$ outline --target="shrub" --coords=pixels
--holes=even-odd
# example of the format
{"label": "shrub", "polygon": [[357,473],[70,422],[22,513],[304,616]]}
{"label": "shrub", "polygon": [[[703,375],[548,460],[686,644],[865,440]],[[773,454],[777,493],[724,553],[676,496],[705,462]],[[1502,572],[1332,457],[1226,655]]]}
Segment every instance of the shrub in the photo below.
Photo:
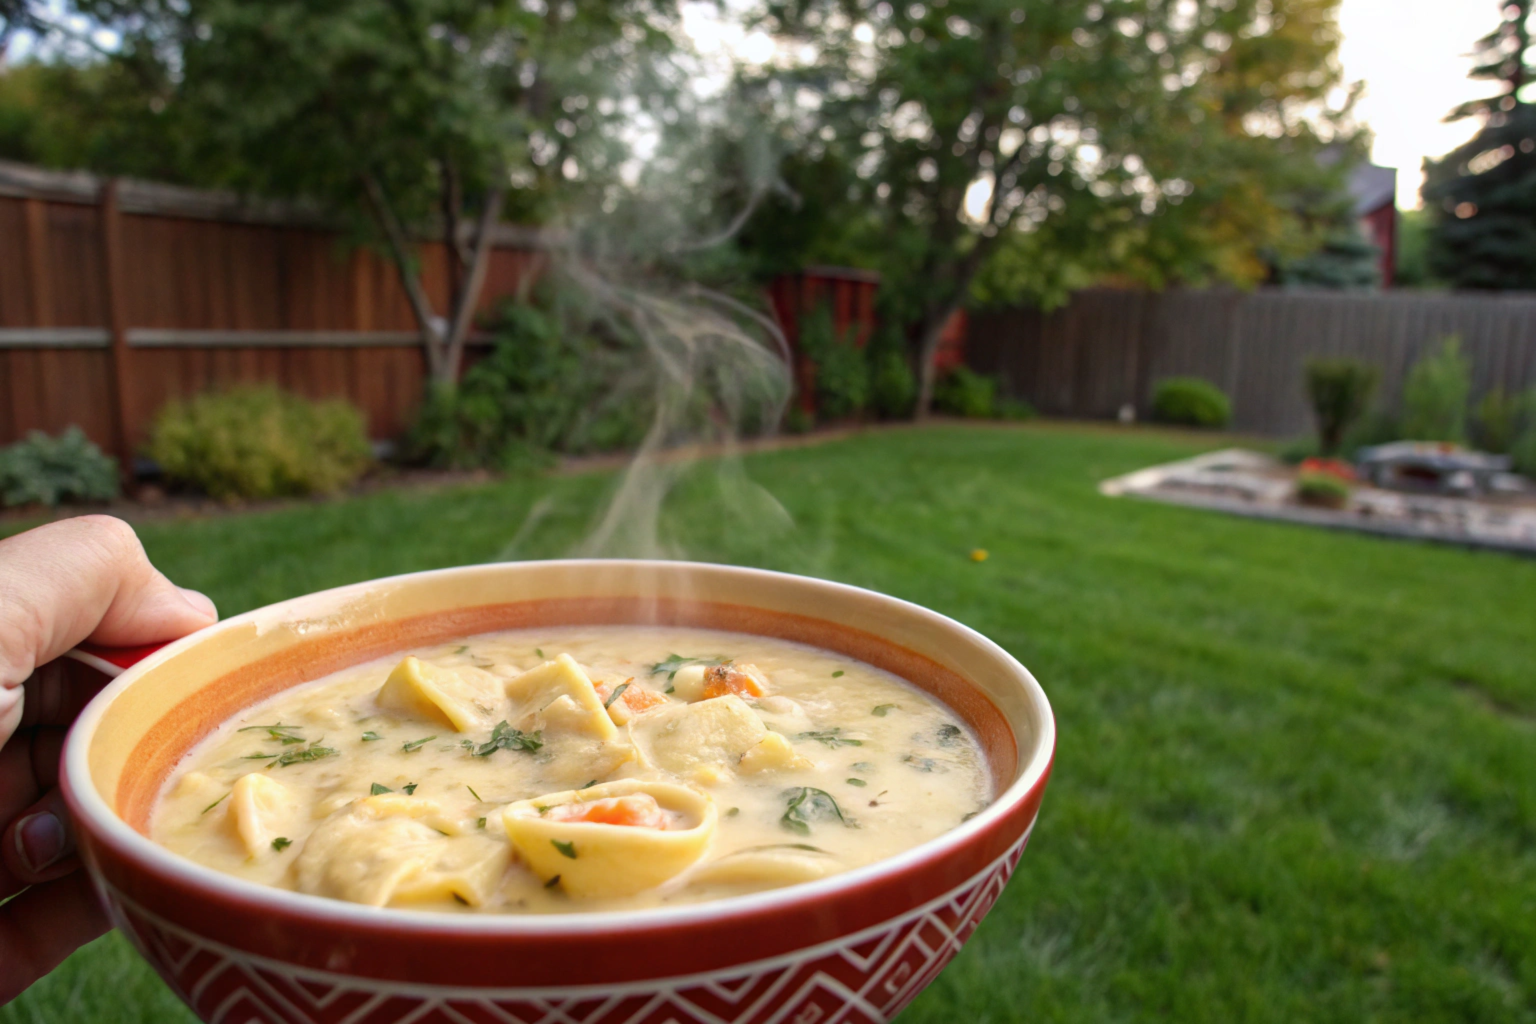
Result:
{"label": "shrub", "polygon": [[1354,359],[1314,359],[1307,362],[1305,368],[1306,387],[1317,423],[1320,452],[1324,455],[1333,455],[1339,451],[1345,432],[1367,410],[1378,379],[1378,372],[1375,367]]}
{"label": "shrub", "polygon": [[1337,509],[1341,509],[1347,506],[1351,489],[1349,484],[1330,472],[1304,472],[1298,477],[1296,494],[1299,501],[1304,504]]}
{"label": "shrub", "polygon": [[336,492],[355,482],[373,460],[362,414],[344,400],[312,401],[269,385],[241,387],[169,403],[155,419],[147,451],[172,481],[193,486],[220,500],[265,498]]}
{"label": "shrub", "polygon": [[551,452],[584,453],[622,449],[639,443],[649,421],[654,398],[643,376],[631,371],[641,360],[637,340],[609,325],[605,334],[566,296],[555,296],[548,309],[523,303],[510,304],[501,311],[491,352],[467,370],[457,386],[437,385],[429,390],[418,418],[406,438],[403,453],[407,461],[439,468],[512,470],[549,461]]}
{"label": "shrub", "polygon": [[1361,448],[1382,444],[1401,439],[1404,435],[1399,419],[1389,412],[1379,409],[1368,412],[1359,418],[1343,437],[1340,453],[1343,457],[1353,459]]}
{"label": "shrub", "polygon": [[872,358],[871,400],[875,412],[881,417],[887,419],[903,419],[909,417],[912,413],[917,391],[916,379],[908,360],[900,349],[892,347],[877,353]]}
{"label": "shrub", "polygon": [[935,410],[943,413],[970,418],[990,418],[997,415],[997,400],[998,382],[996,378],[982,375],[962,365],[949,370],[937,383],[934,390],[933,403]]}
{"label": "shrub", "polygon": [[105,454],[76,426],[70,426],[56,439],[40,431],[31,431],[25,439],[0,450],[0,504],[7,506],[42,504],[50,507],[69,502],[105,502],[117,497],[119,489],[117,461]]}
{"label": "shrub", "polygon": [[1536,424],[1531,424],[1511,446],[1511,454],[1514,471],[1536,480]]}
{"label": "shrub", "polygon": [[1423,356],[1413,366],[1405,383],[1403,434],[1409,440],[1465,443],[1467,403],[1471,387],[1469,362],[1461,352],[1459,339],[1453,336],[1446,339],[1440,352]]}
{"label": "shrub", "polygon": [[1218,387],[1202,379],[1190,377],[1176,377],[1162,379],[1156,384],[1152,401],[1153,418],[1164,423],[1205,428],[1221,428],[1229,422],[1231,415],[1230,401]]}
{"label": "shrub", "polygon": [[1286,441],[1277,449],[1276,454],[1280,461],[1289,465],[1297,465],[1308,459],[1319,455],[1319,443],[1316,435],[1307,435]]}
{"label": "shrub", "polygon": [[1037,416],[1037,412],[1031,404],[1024,400],[1008,396],[1002,396],[997,399],[995,405],[995,414],[997,418],[1021,422],[1033,419]]}
{"label": "shrub", "polygon": [[831,309],[823,302],[803,318],[798,339],[801,352],[816,366],[815,393],[817,414],[823,419],[840,419],[860,414],[870,402],[871,388],[871,370],[865,352],[835,330]]}
{"label": "shrub", "polygon": [[1510,453],[1526,426],[1536,426],[1536,388],[1521,395],[1509,395],[1501,388],[1496,387],[1484,396],[1474,411],[1475,439],[1480,449],[1494,453]]}

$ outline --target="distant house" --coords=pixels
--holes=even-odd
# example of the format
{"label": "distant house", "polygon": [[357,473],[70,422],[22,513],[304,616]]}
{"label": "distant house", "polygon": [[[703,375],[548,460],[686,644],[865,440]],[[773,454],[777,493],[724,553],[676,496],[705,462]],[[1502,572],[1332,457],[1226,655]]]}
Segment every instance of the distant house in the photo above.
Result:
{"label": "distant house", "polygon": [[1380,283],[1383,288],[1391,287],[1394,279],[1397,230],[1397,213],[1395,202],[1397,169],[1367,164],[1357,166],[1350,175],[1349,189],[1354,202],[1353,210],[1366,236],[1379,250]]}

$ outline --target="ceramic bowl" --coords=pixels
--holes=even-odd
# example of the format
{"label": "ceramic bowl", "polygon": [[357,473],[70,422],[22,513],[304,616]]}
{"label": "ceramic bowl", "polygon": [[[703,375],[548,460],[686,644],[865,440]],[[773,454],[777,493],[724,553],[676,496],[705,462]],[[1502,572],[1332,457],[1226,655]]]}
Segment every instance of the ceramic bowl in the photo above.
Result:
{"label": "ceramic bowl", "polygon": [[[83,713],[66,743],[62,779],[87,867],[114,921],[178,995],[206,1021],[356,1024],[520,1022],[702,1024],[881,1022],[901,1011],[961,948],[1011,877],[1035,821],[1054,753],[1055,727],[1046,696],[1027,670],[995,644],[963,625],[923,608],[866,590],[814,579],[734,567],[668,562],[559,561],[470,566],[385,579],[302,597],[226,620],[145,656],[120,674]],[[559,625],[626,623],[685,625],[778,637],[841,652],[893,672],[945,702],[971,726],[987,751],[997,796],[985,810],[955,830],[892,858],[819,881],[701,904],[623,912],[542,916],[474,915],[372,908],[260,886],[181,859],[145,837],[152,804],[175,763],[204,735],[241,709],[292,686],[400,649],[494,630]]]}

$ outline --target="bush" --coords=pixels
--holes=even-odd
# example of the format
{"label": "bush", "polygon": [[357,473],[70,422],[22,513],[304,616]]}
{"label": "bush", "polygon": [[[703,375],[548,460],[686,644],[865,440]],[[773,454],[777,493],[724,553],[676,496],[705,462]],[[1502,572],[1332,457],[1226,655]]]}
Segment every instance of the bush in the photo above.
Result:
{"label": "bush", "polygon": [[1221,428],[1229,422],[1231,415],[1230,401],[1218,387],[1202,379],[1190,377],[1164,378],[1156,384],[1152,401],[1153,419],[1164,423],[1205,428]]}
{"label": "bush", "polygon": [[1307,362],[1305,368],[1306,387],[1317,423],[1320,453],[1329,456],[1339,452],[1345,432],[1367,409],[1378,380],[1378,372],[1375,367],[1354,359],[1314,359]]}
{"label": "bush", "polygon": [[502,309],[491,352],[465,372],[458,386],[432,386],[404,445],[405,460],[438,468],[511,470],[547,462],[552,452],[585,453],[623,449],[639,443],[650,419],[653,399],[648,383],[625,369],[641,361],[636,339],[612,329],[605,333],[562,296],[556,296],[548,309],[518,302]]}
{"label": "bush", "polygon": [[995,414],[997,418],[1021,422],[1033,419],[1038,415],[1034,407],[1026,401],[1009,396],[1002,396],[997,399],[995,405]]}
{"label": "bush", "polygon": [[1536,481],[1536,424],[1531,424],[1513,444],[1510,452],[1514,470]]}
{"label": "bush", "polygon": [[1469,362],[1461,352],[1459,339],[1453,336],[1446,339],[1440,352],[1421,357],[1411,369],[1404,387],[1404,410],[1403,435],[1407,440],[1465,443],[1467,405],[1471,386]]}
{"label": "bush", "polygon": [[815,365],[816,408],[819,417],[825,419],[841,419],[858,415],[869,405],[871,394],[871,369],[866,354],[848,338],[836,332],[830,307],[822,303],[805,316],[800,325],[799,346],[802,354]]}
{"label": "bush", "polygon": [[1521,395],[1509,395],[1501,388],[1496,387],[1485,395],[1474,411],[1475,439],[1481,450],[1503,454],[1510,453],[1526,427],[1536,426],[1536,388]]}
{"label": "bush", "polygon": [[1318,438],[1314,435],[1308,435],[1292,439],[1283,443],[1276,451],[1277,458],[1284,463],[1290,465],[1298,465],[1307,459],[1316,457],[1320,454]]}
{"label": "bush", "polygon": [[889,348],[872,356],[871,400],[875,412],[884,419],[904,419],[911,416],[916,398],[917,386],[915,376],[908,360],[899,348]]}
{"label": "bush", "polygon": [[1328,508],[1341,509],[1347,506],[1351,490],[1350,485],[1331,472],[1304,472],[1297,478],[1297,499],[1304,504]]}
{"label": "bush", "polygon": [[1385,410],[1377,409],[1364,414],[1345,434],[1342,441],[1340,455],[1352,460],[1361,448],[1388,443],[1403,438],[1404,434],[1398,418]]}
{"label": "bush", "polygon": [[25,439],[0,449],[0,504],[7,506],[42,504],[50,507],[69,502],[105,502],[117,497],[119,489],[117,461],[105,454],[76,426],[70,426],[56,439],[38,430],[30,432]]}
{"label": "bush", "polygon": [[997,400],[998,382],[996,378],[982,375],[962,365],[949,370],[937,383],[934,390],[933,403],[935,410],[946,414],[971,418],[991,418],[997,416]]}
{"label": "bush", "polygon": [[169,403],[156,418],[147,451],[171,481],[195,487],[220,500],[265,498],[336,492],[354,482],[373,461],[362,414],[343,400],[312,401],[268,385],[243,387]]}

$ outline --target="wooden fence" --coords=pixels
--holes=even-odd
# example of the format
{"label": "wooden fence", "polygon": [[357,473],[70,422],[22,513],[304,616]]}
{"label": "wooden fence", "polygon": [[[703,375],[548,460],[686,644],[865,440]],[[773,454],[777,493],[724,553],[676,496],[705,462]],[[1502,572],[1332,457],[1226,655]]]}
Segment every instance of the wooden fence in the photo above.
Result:
{"label": "wooden fence", "polygon": [[[271,381],[313,397],[343,396],[364,410],[373,437],[392,437],[408,424],[421,394],[425,370],[414,319],[392,264],[372,252],[344,245],[344,237],[311,210],[289,204],[250,204],[233,196],[126,180],[112,181],[0,162],[0,445],[36,428],[54,432],[75,423],[105,448],[127,457],[141,444],[152,416],[168,398],[241,382]],[[488,310],[535,273],[543,245],[536,231],[501,225],[479,309]],[[447,310],[447,254],[441,242],[423,241],[419,247],[425,285],[437,311]]]}
{"label": "wooden fence", "polygon": [[1232,399],[1235,430],[1278,436],[1305,432],[1313,424],[1303,385],[1303,364],[1313,356],[1351,356],[1379,366],[1382,376],[1377,402],[1397,409],[1407,371],[1422,354],[1436,350],[1444,337],[1459,336],[1473,366],[1474,400],[1495,386],[1511,392],[1536,385],[1536,295],[1446,294],[1404,292],[1351,293],[1269,289],[1249,293],[1221,290],[1174,290],[1162,293],[1093,289],[1076,294],[1066,306],[1047,314],[1027,307],[974,313],[966,343],[967,362],[980,372],[1001,374],[1008,390],[1048,414],[1087,417],[1115,417],[1127,403],[1145,418],[1153,385],[1166,376],[1187,375],[1205,378],[1221,387]]}

